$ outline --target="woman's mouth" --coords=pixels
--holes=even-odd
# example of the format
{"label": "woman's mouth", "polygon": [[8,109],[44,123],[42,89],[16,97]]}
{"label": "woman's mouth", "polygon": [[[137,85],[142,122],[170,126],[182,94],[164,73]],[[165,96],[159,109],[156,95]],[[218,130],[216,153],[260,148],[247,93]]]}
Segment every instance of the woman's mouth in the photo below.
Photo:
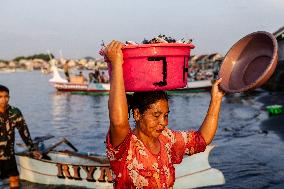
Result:
{"label": "woman's mouth", "polygon": [[162,133],[163,129],[159,129],[161,130],[156,130],[157,133]]}

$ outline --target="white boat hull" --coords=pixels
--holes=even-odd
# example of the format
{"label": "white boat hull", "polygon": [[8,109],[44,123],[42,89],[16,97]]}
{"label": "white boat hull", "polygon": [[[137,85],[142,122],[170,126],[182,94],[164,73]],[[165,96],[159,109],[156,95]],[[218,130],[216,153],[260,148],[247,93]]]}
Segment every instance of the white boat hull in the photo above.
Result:
{"label": "white boat hull", "polygon": [[189,81],[187,82],[187,86],[183,88],[180,88],[169,91],[170,92],[198,92],[209,91],[212,87],[212,81],[210,80],[201,80],[199,81]]}
{"label": "white boat hull", "polygon": [[108,83],[99,83],[85,84],[81,84],[65,83],[55,82],[57,83],[53,83],[53,85],[58,91],[69,92],[80,92],[85,93],[102,93],[109,92],[110,90],[110,84]]}
{"label": "white boat hull", "polygon": [[209,163],[208,159],[210,151],[215,147],[212,145],[208,145],[205,151],[206,152],[199,153],[192,156],[188,156],[183,159],[182,163],[175,166],[176,170],[176,178],[174,186],[174,188],[180,189],[184,189],[201,187],[217,185],[221,185],[225,183],[225,179],[222,172],[220,170],[212,168]]}
{"label": "white boat hull", "polygon": [[187,83],[187,87],[185,88],[192,89],[207,88],[211,88],[212,84],[212,80],[202,80],[198,81],[188,81]]}

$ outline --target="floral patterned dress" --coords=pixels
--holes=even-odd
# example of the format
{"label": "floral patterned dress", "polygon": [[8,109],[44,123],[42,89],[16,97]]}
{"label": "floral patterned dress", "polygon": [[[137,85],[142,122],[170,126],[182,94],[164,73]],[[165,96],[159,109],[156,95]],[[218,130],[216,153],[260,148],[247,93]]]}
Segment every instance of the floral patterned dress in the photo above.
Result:
{"label": "floral patterned dress", "polygon": [[185,132],[181,131],[173,131],[169,129],[165,129],[159,137],[161,147],[159,154],[152,154],[146,147],[141,140],[136,137],[130,129],[129,133],[122,144],[120,144],[117,148],[113,148],[110,142],[110,134],[107,135],[107,155],[110,160],[110,163],[113,171],[115,188],[142,188],[146,189],[155,188],[165,188],[165,189],[173,187],[175,179],[175,171],[174,164],[178,164],[182,162],[183,156],[186,154],[190,155],[204,151],[206,147],[206,142],[198,131],[189,131]]}

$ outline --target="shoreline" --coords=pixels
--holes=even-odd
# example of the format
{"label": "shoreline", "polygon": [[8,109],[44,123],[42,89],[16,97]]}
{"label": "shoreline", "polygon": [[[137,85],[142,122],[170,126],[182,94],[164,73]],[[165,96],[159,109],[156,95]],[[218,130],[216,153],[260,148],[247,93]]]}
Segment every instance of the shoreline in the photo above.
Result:
{"label": "shoreline", "polygon": [[12,68],[10,69],[0,69],[0,73],[8,73],[23,72],[29,72],[34,70],[23,69],[21,68],[14,68],[16,69]]}

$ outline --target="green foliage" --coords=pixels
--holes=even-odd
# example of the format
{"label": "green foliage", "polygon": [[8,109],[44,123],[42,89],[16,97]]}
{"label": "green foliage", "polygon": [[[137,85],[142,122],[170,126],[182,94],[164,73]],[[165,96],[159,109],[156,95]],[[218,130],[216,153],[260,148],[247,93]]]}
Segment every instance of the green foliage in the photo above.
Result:
{"label": "green foliage", "polygon": [[7,63],[8,63],[8,61],[0,59],[0,62]]}
{"label": "green foliage", "polygon": [[20,57],[17,57],[12,60],[17,61],[18,61],[22,59],[26,59],[26,57],[22,56],[18,56]]}
{"label": "green foliage", "polygon": [[54,58],[54,55],[52,54],[50,54],[50,57],[49,54],[45,54],[41,53],[42,54],[37,54],[30,56],[24,57],[26,56],[21,56],[17,57],[14,59],[12,60],[17,61],[18,61],[22,59],[28,59],[26,60],[37,59],[41,59],[47,61],[49,61],[51,56],[51,58]]}

